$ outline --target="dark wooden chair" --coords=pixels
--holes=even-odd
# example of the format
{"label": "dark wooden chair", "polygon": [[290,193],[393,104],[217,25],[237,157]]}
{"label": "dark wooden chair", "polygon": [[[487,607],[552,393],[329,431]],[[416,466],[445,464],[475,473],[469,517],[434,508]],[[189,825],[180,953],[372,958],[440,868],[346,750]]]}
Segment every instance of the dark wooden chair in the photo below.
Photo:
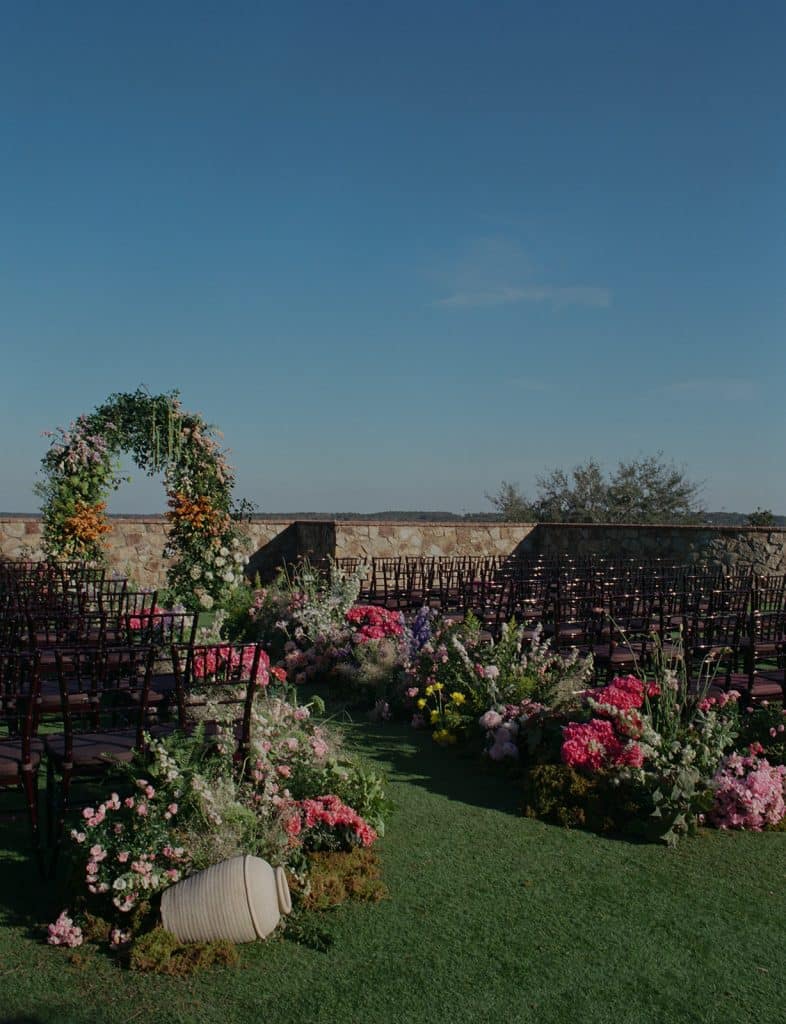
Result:
{"label": "dark wooden chair", "polygon": [[178,713],[178,728],[185,733],[190,733],[200,725],[204,728],[206,738],[218,742],[230,741],[234,747],[233,758],[240,763],[247,758],[250,747],[253,700],[260,689],[259,678],[266,668],[262,660],[264,652],[260,643],[246,644],[172,645],[172,663],[175,675]]}
{"label": "dark wooden chair", "polygon": [[31,831],[32,843],[40,868],[42,868],[39,822],[38,777],[43,751],[43,743],[35,736],[38,720],[39,659],[36,652],[0,651],[0,788],[20,792],[23,796]]}
{"label": "dark wooden chair", "polygon": [[[54,868],[65,817],[72,805],[71,790],[75,781],[95,779],[107,774],[119,762],[129,763],[136,752],[144,749],[144,732],[149,727],[147,694],[149,690],[155,652],[153,648],[138,645],[130,647],[57,649],[56,656],[61,702],[62,731],[45,736],[47,760],[47,789],[51,844],[55,849]],[[84,699],[74,700],[74,692],[82,695]]]}

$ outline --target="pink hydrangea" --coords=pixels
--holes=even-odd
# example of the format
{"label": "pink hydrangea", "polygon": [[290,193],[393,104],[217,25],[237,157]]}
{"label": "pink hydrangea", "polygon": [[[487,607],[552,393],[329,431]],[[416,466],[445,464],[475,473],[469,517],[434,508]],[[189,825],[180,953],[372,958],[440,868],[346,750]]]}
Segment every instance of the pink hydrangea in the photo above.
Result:
{"label": "pink hydrangea", "polygon": [[639,767],[643,764],[643,752],[640,746],[634,742],[623,743],[616,733],[612,722],[606,719],[595,718],[586,723],[570,723],[563,727],[563,741],[561,752],[563,762],[573,767],[594,772],[623,765]]}
{"label": "pink hydrangea", "polygon": [[644,704],[645,696],[650,698],[659,695],[659,689],[656,683],[646,684],[634,676],[630,675],[625,677],[615,677],[608,685],[586,691],[586,695],[598,703],[608,705],[622,711],[628,711],[641,708]]}
{"label": "pink hydrangea", "polygon": [[737,753],[725,758],[713,780],[716,799],[709,819],[718,827],[724,829],[747,829],[760,832],[766,825],[776,825],[786,814],[786,805],[784,801],[784,783],[786,779],[786,766],[771,766],[768,761],[752,752],[748,757]]}

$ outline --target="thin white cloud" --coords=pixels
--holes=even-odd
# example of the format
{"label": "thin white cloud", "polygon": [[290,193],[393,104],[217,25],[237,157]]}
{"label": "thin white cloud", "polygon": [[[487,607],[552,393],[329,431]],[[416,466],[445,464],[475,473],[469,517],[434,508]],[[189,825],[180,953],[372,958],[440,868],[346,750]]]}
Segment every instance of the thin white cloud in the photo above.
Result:
{"label": "thin white cloud", "polygon": [[479,290],[463,290],[436,301],[434,305],[444,308],[471,308],[492,307],[520,303],[550,303],[555,309],[570,306],[581,306],[597,308],[607,308],[611,305],[612,293],[608,288],[589,286],[572,286],[531,285],[522,287],[501,287]]}
{"label": "thin white cloud", "polygon": [[755,397],[756,387],[755,382],[749,378],[726,376],[705,376],[701,377],[687,378],[670,383],[664,389],[667,394],[676,397],[702,399],[709,398],[727,401],[750,401]]}

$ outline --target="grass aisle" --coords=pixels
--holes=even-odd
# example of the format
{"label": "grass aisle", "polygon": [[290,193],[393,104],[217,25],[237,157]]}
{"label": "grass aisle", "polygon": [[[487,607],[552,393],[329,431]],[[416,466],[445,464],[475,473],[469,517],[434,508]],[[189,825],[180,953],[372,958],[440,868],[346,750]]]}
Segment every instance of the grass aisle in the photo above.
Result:
{"label": "grass aisle", "polygon": [[[391,900],[378,905],[341,907],[329,918],[336,942],[326,955],[285,941],[243,948],[240,970],[214,970],[188,980],[141,976],[120,969],[100,953],[81,953],[77,966],[33,936],[32,924],[53,919],[62,907],[61,898],[41,886],[18,850],[4,849],[0,861],[0,1021],[35,1022],[203,1022],[207,1024],[359,1024],[400,1024],[513,1022],[547,1024],[711,1024],[781,1019],[786,1001],[786,974],[784,970],[786,834],[709,833],[672,851],[569,832],[517,817],[515,786],[479,771],[476,763],[433,747],[428,737],[398,726],[355,726],[352,740],[387,770],[395,811],[381,849]],[[23,832],[2,826],[15,847]]]}

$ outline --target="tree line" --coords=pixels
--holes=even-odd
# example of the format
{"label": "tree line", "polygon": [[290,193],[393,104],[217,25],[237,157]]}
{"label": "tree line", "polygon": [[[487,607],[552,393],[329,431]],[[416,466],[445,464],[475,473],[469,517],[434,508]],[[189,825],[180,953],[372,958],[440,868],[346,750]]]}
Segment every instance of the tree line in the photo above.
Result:
{"label": "tree line", "polygon": [[[689,478],[685,469],[665,459],[661,451],[655,454],[619,462],[616,468],[607,474],[594,458],[567,471],[562,468],[552,468],[536,478],[536,494],[530,498],[523,494],[517,485],[503,480],[497,493],[486,495],[504,521],[654,524],[698,524],[707,522],[711,517],[702,506],[701,495],[703,484]],[[761,526],[775,525],[776,518],[769,509],[758,508],[743,518],[748,525]]]}

